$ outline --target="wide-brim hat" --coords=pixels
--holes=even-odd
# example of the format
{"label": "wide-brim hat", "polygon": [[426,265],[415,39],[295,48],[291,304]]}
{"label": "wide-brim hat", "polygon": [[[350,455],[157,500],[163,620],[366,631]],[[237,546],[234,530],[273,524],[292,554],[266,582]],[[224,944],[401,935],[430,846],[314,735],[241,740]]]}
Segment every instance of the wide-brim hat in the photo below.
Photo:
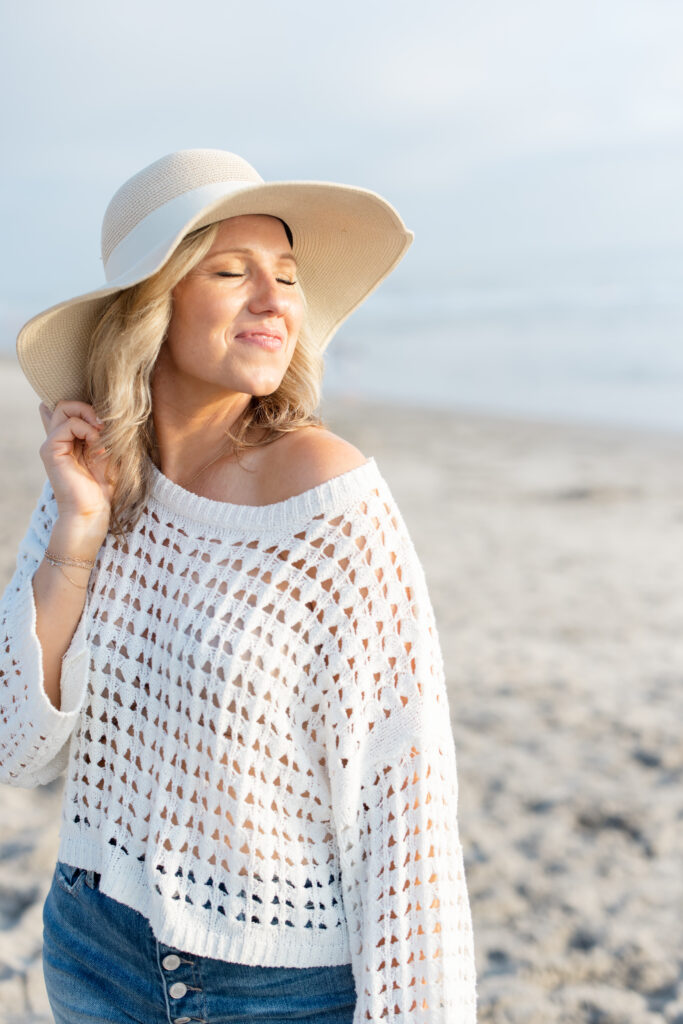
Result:
{"label": "wide-brim hat", "polygon": [[341,324],[390,273],[403,256],[414,238],[395,209],[378,194],[361,188],[319,181],[265,182],[250,164],[236,155],[222,150],[182,150],[163,157],[130,178],[114,195],[105,213],[102,229],[102,254],[106,281],[102,287],[63,302],[38,314],[25,324],[17,337],[17,355],[23,371],[37,394],[52,409],[59,399],[87,399],[86,358],[92,332],[111,295],[149,278],[163,266],[186,234],[210,224],[240,215],[265,214],[283,219],[291,229],[298,276],[306,299],[308,334],[323,351]]}

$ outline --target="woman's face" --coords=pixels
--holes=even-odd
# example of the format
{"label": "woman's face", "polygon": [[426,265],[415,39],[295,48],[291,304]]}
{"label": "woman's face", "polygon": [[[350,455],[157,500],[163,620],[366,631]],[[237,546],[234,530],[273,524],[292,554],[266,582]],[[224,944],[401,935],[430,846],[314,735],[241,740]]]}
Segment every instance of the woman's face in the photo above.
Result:
{"label": "woman's face", "polygon": [[273,217],[262,215],[244,215],[221,222],[214,242],[206,257],[174,288],[172,318],[159,357],[168,384],[168,374],[176,394],[210,401],[226,391],[257,395],[269,395],[279,386],[292,357],[303,318],[303,300],[296,286],[296,264],[281,222]]}

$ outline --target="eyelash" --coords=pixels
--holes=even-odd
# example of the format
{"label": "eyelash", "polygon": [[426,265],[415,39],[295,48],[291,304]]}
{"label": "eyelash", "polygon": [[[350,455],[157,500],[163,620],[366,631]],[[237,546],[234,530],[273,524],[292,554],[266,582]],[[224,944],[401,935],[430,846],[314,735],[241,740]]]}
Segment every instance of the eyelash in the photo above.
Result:
{"label": "eyelash", "polygon": [[[217,272],[217,276],[229,278],[237,278],[245,276],[239,273],[227,272]],[[296,281],[287,280],[285,279],[277,278],[277,281],[282,284],[292,287],[296,285]]]}

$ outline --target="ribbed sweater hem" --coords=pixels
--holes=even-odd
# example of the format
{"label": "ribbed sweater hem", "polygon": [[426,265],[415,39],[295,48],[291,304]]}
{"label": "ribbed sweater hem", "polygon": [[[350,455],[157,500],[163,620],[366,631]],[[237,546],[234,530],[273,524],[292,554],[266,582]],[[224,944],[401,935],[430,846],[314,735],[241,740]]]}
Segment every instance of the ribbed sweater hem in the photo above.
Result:
{"label": "ribbed sweater hem", "polygon": [[100,876],[99,891],[139,913],[147,920],[156,939],[161,943],[197,956],[254,966],[285,967],[307,967],[336,966],[352,963],[347,926],[339,926],[334,931],[290,928],[267,925],[231,924],[224,916],[199,909],[205,920],[200,923],[197,919],[198,909],[178,901],[174,908],[174,919],[170,920],[165,914],[161,896],[155,901],[155,894],[150,888],[145,865],[136,860],[107,857],[96,842],[90,843],[70,837],[62,837],[57,858],[75,867],[98,872]]}

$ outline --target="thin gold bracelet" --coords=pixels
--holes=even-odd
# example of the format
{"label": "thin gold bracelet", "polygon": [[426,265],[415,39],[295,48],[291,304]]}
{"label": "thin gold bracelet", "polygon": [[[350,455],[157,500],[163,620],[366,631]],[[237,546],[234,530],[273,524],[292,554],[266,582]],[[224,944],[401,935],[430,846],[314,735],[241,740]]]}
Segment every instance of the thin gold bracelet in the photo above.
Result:
{"label": "thin gold bracelet", "polygon": [[95,566],[95,561],[67,557],[58,555],[48,549],[45,553],[45,557],[51,565],[60,566],[66,565],[74,567],[91,569]]}
{"label": "thin gold bracelet", "polygon": [[68,575],[61,564],[51,562],[50,564],[56,565],[60,570],[62,574],[72,585],[81,590],[88,590],[88,583],[84,586],[79,584]]}

